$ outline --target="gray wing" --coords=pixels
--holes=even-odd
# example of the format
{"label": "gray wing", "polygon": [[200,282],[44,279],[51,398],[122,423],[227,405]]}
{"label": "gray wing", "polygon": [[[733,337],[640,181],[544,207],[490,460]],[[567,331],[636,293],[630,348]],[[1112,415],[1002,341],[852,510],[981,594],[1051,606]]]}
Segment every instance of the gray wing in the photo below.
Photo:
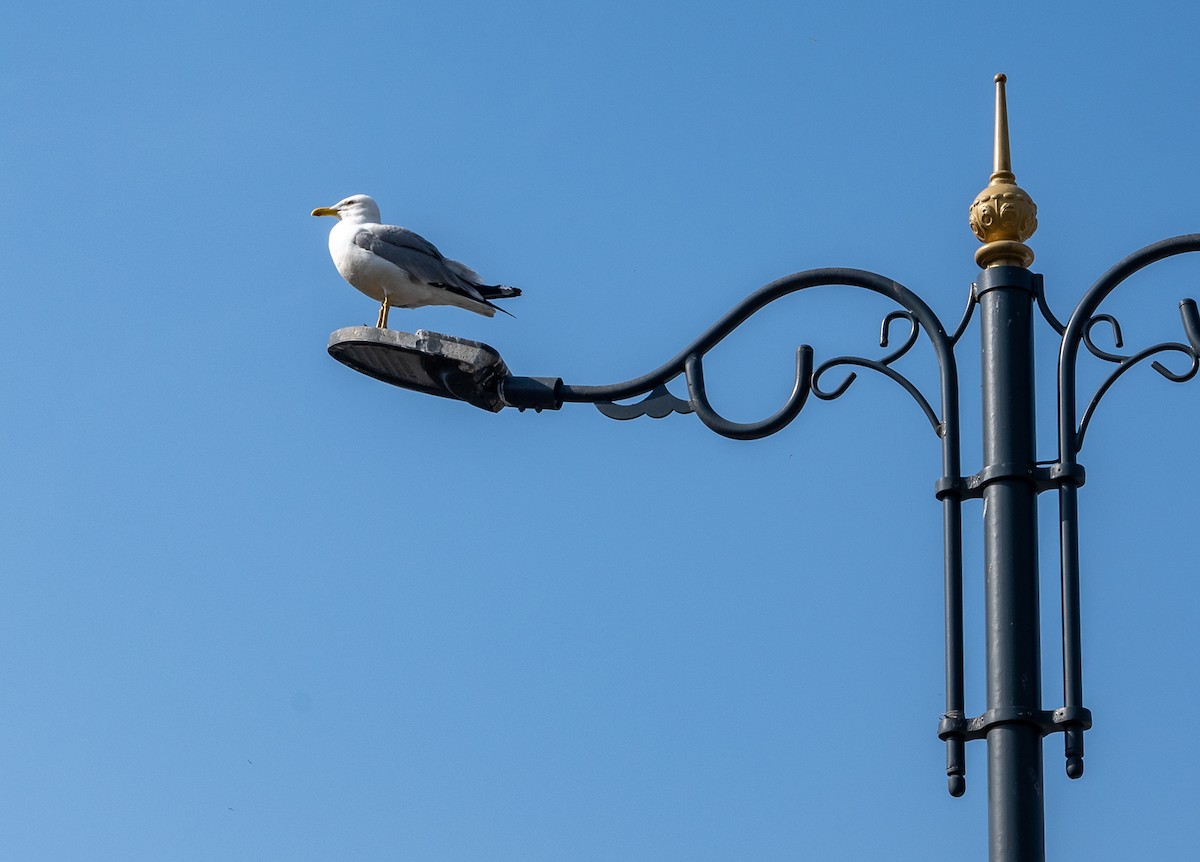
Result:
{"label": "gray wing", "polygon": [[390,262],[406,272],[413,278],[431,285],[438,286],[485,304],[490,305],[477,286],[459,275],[433,244],[417,234],[402,227],[381,225],[361,229],[354,235],[354,244]]}

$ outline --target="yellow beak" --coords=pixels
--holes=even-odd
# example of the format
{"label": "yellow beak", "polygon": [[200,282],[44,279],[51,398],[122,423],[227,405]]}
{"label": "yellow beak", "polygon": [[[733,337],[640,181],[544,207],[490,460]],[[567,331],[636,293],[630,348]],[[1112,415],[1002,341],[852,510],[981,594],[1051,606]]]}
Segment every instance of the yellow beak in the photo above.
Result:
{"label": "yellow beak", "polygon": [[328,207],[321,207],[313,210],[312,209],[311,216],[337,216],[338,212],[336,208]]}

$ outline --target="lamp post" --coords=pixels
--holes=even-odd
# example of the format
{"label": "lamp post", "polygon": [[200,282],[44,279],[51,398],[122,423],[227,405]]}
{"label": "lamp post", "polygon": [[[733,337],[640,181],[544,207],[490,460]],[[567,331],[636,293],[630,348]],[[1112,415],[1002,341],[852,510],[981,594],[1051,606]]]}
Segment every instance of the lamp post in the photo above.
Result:
{"label": "lamp post", "polygon": [[[1077,459],[1097,404],[1117,379],[1144,360],[1173,383],[1191,380],[1200,370],[1200,313],[1192,298],[1179,302],[1184,340],[1160,343],[1130,355],[1097,347],[1091,331],[1101,321],[1112,327],[1120,350],[1119,323],[1098,307],[1129,276],[1160,259],[1200,250],[1200,234],[1180,236],[1146,247],[1115,265],[1087,292],[1065,325],[1047,307],[1041,276],[1029,270],[1035,255],[1025,243],[1037,228],[1035,202],[1017,185],[1011,166],[1004,75],[996,75],[994,172],[970,208],[970,226],[983,244],[974,255],[981,269],[959,324],[950,332],[919,297],[890,278],[857,269],[815,269],[782,278],[751,294],[666,364],[633,380],[606,386],[567,385],[560,378],[513,376],[496,350],[484,344],[420,330],[414,334],[372,327],[343,328],[330,337],[328,353],[355,370],[408,389],[461,400],[491,411],[560,409],[567,403],[592,403],[607,417],[620,420],[694,413],[704,425],[723,436],[747,441],[768,436],[786,427],[812,397],[834,401],[855,381],[853,370],[832,387],[824,382],[832,370],[862,368],[883,374],[906,390],[925,414],[942,446],[942,473],[934,487],[943,512],[946,651],[946,709],[936,731],[947,746],[947,788],[954,797],[965,793],[965,743],[984,738],[988,750],[989,858],[994,862],[1044,861],[1043,737],[1063,733],[1067,776],[1083,776],[1084,733],[1092,724],[1082,697],[1077,493],[1086,476]],[[812,346],[797,348],[795,382],[785,405],[772,416],[750,424],[728,421],[707,399],[703,365],[706,354],[761,308],[786,295],[824,285],[852,286],[880,294],[900,306],[883,319],[880,346],[891,351],[879,359],[840,355],[816,365]],[[964,707],[962,541],[962,504],[978,498],[984,505],[986,711],[968,718]],[[1047,711],[1042,705],[1037,510],[1039,494],[1057,491],[1060,515],[1063,705]],[[981,328],[983,464],[978,474],[963,476],[960,464],[959,389],[955,350],[978,307]],[[1058,456],[1052,463],[1037,460],[1033,334],[1038,315],[1062,338],[1058,364]],[[938,394],[932,400],[893,366],[918,343],[922,332],[931,343],[939,370]],[[1076,373],[1080,348],[1115,366],[1080,413]],[[1189,367],[1178,373],[1153,358],[1172,353],[1185,357]],[[689,397],[675,397],[666,385],[682,375]]]}

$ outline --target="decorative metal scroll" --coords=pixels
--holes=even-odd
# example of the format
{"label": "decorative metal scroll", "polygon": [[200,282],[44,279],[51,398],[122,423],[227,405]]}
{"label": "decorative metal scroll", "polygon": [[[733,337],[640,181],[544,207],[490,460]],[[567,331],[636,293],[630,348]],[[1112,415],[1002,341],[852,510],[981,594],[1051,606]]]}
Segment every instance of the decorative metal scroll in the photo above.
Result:
{"label": "decorative metal scroll", "polygon": [[665,384],[660,384],[654,388],[646,398],[633,404],[625,405],[608,402],[597,402],[596,407],[602,414],[616,420],[624,421],[646,416],[656,419],[665,418],[673,413],[688,414],[693,412],[693,408],[689,401],[678,398],[670,392]]}
{"label": "decorative metal scroll", "polygon": [[1105,314],[1096,315],[1085,326],[1083,332],[1084,344],[1092,354],[1105,361],[1114,363],[1118,366],[1099,387],[1080,419],[1075,441],[1077,451],[1081,450],[1089,423],[1103,397],[1117,380],[1133,367],[1147,359],[1161,354],[1172,353],[1181,354],[1189,360],[1189,367],[1181,373],[1173,372],[1157,360],[1151,361],[1151,367],[1168,381],[1179,383],[1186,382],[1195,377],[1200,368],[1200,340],[1195,339],[1197,309],[1195,300],[1186,299],[1179,304],[1185,332],[1189,337],[1189,345],[1178,342],[1165,342],[1154,345],[1131,355],[1114,354],[1097,348],[1092,339],[1091,331],[1096,324],[1103,322],[1111,325],[1114,344],[1118,350],[1124,346],[1119,322],[1111,315]]}
{"label": "decorative metal scroll", "polygon": [[[865,368],[881,373],[901,386],[916,402],[939,437],[945,434],[952,413],[957,414],[956,396],[947,382],[956,379],[951,343],[933,312],[914,294],[892,280],[860,270],[826,269],[801,273],[778,280],[748,297],[672,360],[652,373],[622,384],[592,387],[562,386],[563,401],[593,402],[604,415],[621,420],[643,417],[660,418],[676,413],[695,413],[711,431],[736,439],[756,439],[775,433],[795,419],[811,394],[827,402],[843,395],[858,376],[852,371],[837,384],[826,388],[821,382],[833,369],[843,367]],[[705,355],[752,314],[776,299],[809,287],[835,284],[860,287],[888,296],[903,307],[886,315],[881,326],[879,345],[886,349],[893,341],[893,325],[906,320],[909,329],[898,345],[883,357],[837,356],[814,368],[813,349],[806,344],[797,349],[795,383],[784,405],[774,415],[756,422],[738,423],[721,416],[708,399],[703,363]],[[922,327],[935,346],[942,377],[941,416],[915,384],[892,366],[917,343]],[[668,392],[667,383],[683,375],[689,388],[687,401]],[[631,404],[614,403],[647,392],[646,398]]]}
{"label": "decorative metal scroll", "polygon": [[891,364],[906,354],[916,343],[919,333],[919,325],[912,313],[907,311],[893,311],[885,317],[881,325],[879,344],[882,349],[889,346],[889,331],[891,323],[903,319],[909,323],[909,332],[900,347],[878,360],[870,360],[862,357],[842,356],[828,360],[820,365],[812,376],[812,393],[821,400],[832,401],[844,394],[857,377],[856,372],[850,372],[837,386],[830,390],[823,389],[820,384],[821,378],[829,371],[840,366],[854,366],[874,370],[890,378],[907,391],[922,409],[935,431],[939,431],[940,423],[936,414],[926,398],[912,382],[892,368]]}
{"label": "decorative metal scroll", "polygon": [[[1060,460],[1073,463],[1083,445],[1086,432],[1101,400],[1117,381],[1134,367],[1148,360],[1155,371],[1171,382],[1182,383],[1193,379],[1200,370],[1200,316],[1194,299],[1183,299],[1179,306],[1185,341],[1162,342],[1133,353],[1123,353],[1124,339],[1120,323],[1112,314],[1098,313],[1098,307],[1113,290],[1133,274],[1155,262],[1172,256],[1200,250],[1200,233],[1172,238],[1149,246],[1122,260],[1097,281],[1081,301],[1064,329],[1059,363],[1060,397],[1059,412]],[[1117,366],[1098,387],[1077,422],[1077,364],[1081,345],[1094,357]],[[1186,362],[1186,367],[1179,371],[1173,371],[1156,358],[1165,355],[1180,355]],[[1108,330],[1115,350],[1106,350],[1097,344],[1095,330],[1102,325]]]}

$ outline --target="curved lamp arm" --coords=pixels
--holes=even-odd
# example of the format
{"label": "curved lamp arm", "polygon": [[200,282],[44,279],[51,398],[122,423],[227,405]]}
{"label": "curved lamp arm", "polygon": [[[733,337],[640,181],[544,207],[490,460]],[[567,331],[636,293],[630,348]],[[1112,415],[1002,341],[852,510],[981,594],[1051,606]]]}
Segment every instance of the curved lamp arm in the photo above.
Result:
{"label": "curved lamp arm", "polygon": [[[960,461],[958,387],[954,343],[965,327],[965,319],[952,339],[927,304],[903,285],[881,275],[857,269],[829,268],[796,273],[771,283],[751,294],[667,363],[649,373],[622,383],[605,386],[557,385],[554,396],[562,402],[594,403],[608,417],[620,419],[694,412],[712,431],[736,439],[758,439],[783,429],[798,415],[811,394],[828,401],[843,395],[855,378],[853,371],[829,391],[821,388],[819,380],[825,373],[838,366],[855,366],[879,371],[900,384],[917,401],[942,441],[943,478],[936,484],[943,507],[946,644],[946,719],[960,722],[964,716],[962,557],[961,507],[963,496]],[[814,368],[812,347],[802,344],[797,350],[795,384],[784,406],[769,418],[754,423],[734,423],[720,416],[708,401],[703,372],[703,357],[753,314],[773,301],[799,291],[828,284],[862,288],[890,298],[905,310],[892,312],[882,321],[880,346],[888,347],[890,325],[903,319],[910,323],[909,333],[902,343],[883,358],[835,357]],[[914,385],[890,366],[914,345],[920,330],[924,330],[935,351],[940,377],[940,416]],[[948,789],[953,796],[965,793],[965,734],[956,730],[946,734]],[[684,401],[669,393],[665,384],[682,374],[687,378],[689,399]],[[650,397],[629,406],[612,403],[646,393]]]}
{"label": "curved lamp arm", "polygon": [[[1066,324],[1060,351],[1058,370],[1059,471],[1077,480],[1059,484],[1064,702],[1066,710],[1082,709],[1082,675],[1079,579],[1078,488],[1084,474],[1076,462],[1088,424],[1101,398],[1122,374],[1143,360],[1165,352],[1182,353],[1191,359],[1190,369],[1177,375],[1155,360],[1152,367],[1169,380],[1180,383],[1195,376],[1200,366],[1200,318],[1195,300],[1185,298],[1179,306],[1187,343],[1165,342],[1127,356],[1099,350],[1091,339],[1092,329],[1101,322],[1111,327],[1115,346],[1119,349],[1123,346],[1119,323],[1109,314],[1096,314],[1100,305],[1114,289],[1139,270],[1168,257],[1200,250],[1200,233],[1171,238],[1143,248],[1113,266],[1085,294]],[[1101,385],[1086,409],[1081,423],[1077,421],[1077,364],[1081,345],[1102,360],[1117,363],[1117,367]],[[1074,779],[1083,774],[1083,722],[1071,722],[1065,730],[1067,774]]]}
{"label": "curved lamp arm", "polygon": [[[624,419],[644,415],[658,416],[673,412],[693,412],[698,404],[676,404],[675,411],[652,410],[665,393],[661,388],[674,378],[686,373],[689,359],[696,368],[705,355],[756,312],[784,296],[817,286],[840,285],[863,288],[892,299],[906,311],[891,313],[884,322],[881,345],[887,347],[887,331],[891,322],[901,317],[908,318],[913,327],[910,336],[901,347],[879,361],[841,358],[826,363],[816,371],[816,376],[836,364],[856,364],[881,370],[899,382],[899,376],[889,366],[908,351],[915,342],[918,324],[928,335],[936,353],[941,377],[942,414],[931,422],[939,436],[956,438],[957,412],[957,374],[952,343],[938,318],[922,300],[902,285],[881,275],[861,270],[845,268],[827,268],[805,271],[776,280],[747,297],[668,362],[647,374],[621,383],[602,386],[561,385],[556,395],[564,402],[594,403],[608,416]],[[636,405],[614,405],[616,401],[632,398],[650,392],[652,397],[642,402],[648,409],[637,412]],[[716,422],[713,430],[742,428],[740,423]],[[776,413],[770,433],[780,430],[788,424]],[[836,397],[844,391],[851,377],[829,396]],[[916,398],[928,415],[932,413],[923,397]],[[913,386],[902,384],[910,394],[919,395]],[[708,405],[705,415],[719,419]],[[743,430],[731,435],[746,440]],[[789,399],[788,406],[795,408],[794,399]],[[791,409],[791,419],[799,412]]]}

